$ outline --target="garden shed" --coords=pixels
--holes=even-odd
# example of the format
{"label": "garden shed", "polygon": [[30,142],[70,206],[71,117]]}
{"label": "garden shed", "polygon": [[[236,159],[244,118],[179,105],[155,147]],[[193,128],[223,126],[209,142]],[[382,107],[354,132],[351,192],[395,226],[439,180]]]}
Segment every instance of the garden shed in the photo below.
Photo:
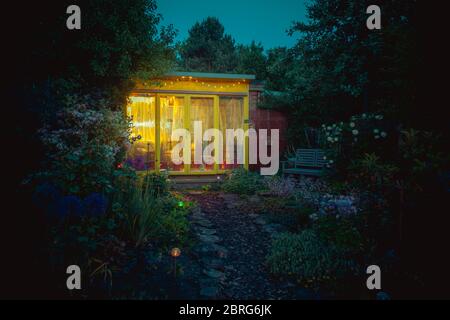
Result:
{"label": "garden shed", "polygon": [[[183,129],[193,132],[194,121],[201,121],[203,134],[207,129],[217,129],[221,131],[224,138],[224,147],[223,154],[225,155],[226,136],[225,129],[242,129],[246,131],[250,126],[258,130],[261,125],[261,118],[256,116],[253,122],[250,115],[260,115],[256,110],[257,101],[260,96],[261,86],[254,86],[255,79],[254,75],[186,72],[173,72],[152,81],[138,84],[130,97],[126,112],[132,120],[133,125],[132,134],[134,141],[128,153],[127,163],[139,171],[167,172],[171,175],[187,175],[220,174],[240,166],[248,169],[248,138],[242,146],[237,142],[234,152],[234,159],[239,148],[244,152],[244,163],[240,165],[235,163],[227,163],[224,155],[224,163],[206,164],[194,164],[193,160],[189,164],[174,165],[171,158],[171,151],[178,142],[171,139],[174,130]],[[195,152],[195,144],[191,143],[191,154],[192,160]],[[276,125],[285,126],[280,120],[278,116]],[[265,122],[262,126],[269,129],[273,128]]]}

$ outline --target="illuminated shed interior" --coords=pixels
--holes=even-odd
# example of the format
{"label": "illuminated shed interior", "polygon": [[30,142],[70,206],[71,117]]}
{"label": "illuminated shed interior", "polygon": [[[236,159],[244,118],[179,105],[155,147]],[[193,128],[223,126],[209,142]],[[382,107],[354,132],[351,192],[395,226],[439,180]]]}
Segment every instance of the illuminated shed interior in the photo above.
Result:
{"label": "illuminated shed interior", "polygon": [[[242,129],[246,131],[249,125],[249,93],[250,83],[255,77],[251,75],[176,72],[168,74],[160,79],[139,84],[132,94],[127,109],[127,114],[132,120],[133,125],[132,136],[136,139],[128,153],[127,163],[139,171],[167,172],[173,175],[219,174],[239,166],[235,161],[231,163],[226,163],[226,129]],[[192,141],[191,148],[192,164],[175,165],[171,159],[171,150],[179,142],[171,140],[172,132],[177,129],[185,128],[193,133],[193,121],[202,121],[204,131],[211,128],[219,129],[222,133],[224,141],[223,146],[224,163],[206,164],[193,164],[195,146]],[[233,158],[235,159],[239,147],[244,153],[244,167],[248,169],[248,140],[239,145],[237,138]],[[203,142],[203,148],[212,141]]]}

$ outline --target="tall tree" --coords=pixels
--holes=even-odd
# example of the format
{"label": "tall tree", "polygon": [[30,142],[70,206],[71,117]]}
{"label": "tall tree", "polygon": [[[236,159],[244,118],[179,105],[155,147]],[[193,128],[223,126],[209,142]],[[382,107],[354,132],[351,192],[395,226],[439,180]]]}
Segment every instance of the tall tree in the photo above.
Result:
{"label": "tall tree", "polygon": [[412,75],[416,67],[416,57],[413,39],[416,1],[381,1],[377,4],[382,7],[382,30],[369,30],[366,25],[366,21],[369,16],[366,11],[371,2],[355,0],[346,1],[314,0],[308,5],[307,14],[309,19],[307,23],[299,22],[294,24],[289,33],[301,33],[301,38],[292,50],[296,61],[292,79],[291,92],[293,98],[301,108],[317,114],[323,120],[345,118],[349,115],[356,112],[385,110],[395,114],[414,103],[414,95],[408,94],[414,87],[414,83],[405,78],[415,79]]}
{"label": "tall tree", "polygon": [[197,22],[189,31],[189,36],[180,46],[179,50],[180,56],[180,64],[183,69],[187,71],[212,72],[231,72],[235,70],[237,63],[235,47],[235,41],[231,36],[224,33],[224,27],[217,18],[209,17],[201,22]]}
{"label": "tall tree", "polygon": [[35,84],[49,79],[64,80],[78,90],[87,91],[94,89],[107,90],[111,93],[119,92],[124,95],[123,91],[132,88],[134,79],[154,77],[168,68],[174,57],[170,44],[175,34],[171,28],[159,28],[160,17],[157,13],[155,0],[110,1],[104,0],[83,0],[76,2],[81,10],[81,30],[69,30],[66,26],[66,20],[69,16],[65,11],[72,2],[64,0],[47,6],[37,5],[31,16],[26,21],[27,25],[33,32],[33,37],[21,44],[24,64],[20,66],[29,82]]}
{"label": "tall tree", "polygon": [[250,45],[241,45],[237,46],[238,66],[237,64],[236,72],[240,73],[249,74],[254,74],[257,79],[261,80],[266,78],[267,72],[267,57],[264,52],[264,49],[261,43],[256,44],[253,40]]}
{"label": "tall tree", "polygon": [[289,50],[285,47],[277,47],[272,49],[268,50],[267,59],[266,88],[270,90],[280,91],[284,91],[288,90],[290,82],[291,84],[293,80],[288,77],[291,76],[290,70],[292,70],[294,61],[293,56]]}
{"label": "tall tree", "polygon": [[[66,26],[66,20],[69,16],[65,10],[74,2],[63,0],[56,3],[48,1],[27,4],[27,10],[23,10],[18,2],[16,8],[11,8],[12,16],[22,16],[19,24],[16,19],[3,21],[15,26],[14,32],[11,32],[5,40],[9,43],[11,56],[7,61],[11,71],[7,88],[7,98],[13,106],[7,110],[11,130],[5,130],[8,139],[17,141],[13,146],[16,150],[10,152],[19,158],[17,181],[29,171],[34,170],[42,153],[39,149],[39,141],[33,140],[36,136],[36,130],[42,126],[42,120],[54,117],[64,104],[65,97],[70,94],[84,95],[88,94],[109,99],[116,108],[120,108],[126,101],[129,91],[133,87],[135,79],[155,76],[167,70],[175,56],[171,43],[175,32],[170,28],[159,28],[160,17],[156,12],[155,0],[108,1],[104,0],[85,0],[77,1],[77,5],[81,8],[81,30],[69,30]],[[24,149],[22,145],[27,145],[29,149]]]}

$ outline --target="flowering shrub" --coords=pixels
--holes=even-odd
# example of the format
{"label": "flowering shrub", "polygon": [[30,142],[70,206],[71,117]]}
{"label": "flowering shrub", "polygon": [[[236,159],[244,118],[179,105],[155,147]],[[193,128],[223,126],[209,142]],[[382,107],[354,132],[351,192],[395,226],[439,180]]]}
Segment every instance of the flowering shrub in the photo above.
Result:
{"label": "flowering shrub", "polygon": [[109,110],[103,103],[93,106],[88,98],[81,101],[76,99],[72,100],[67,107],[58,113],[56,122],[41,129],[39,133],[43,143],[47,150],[48,160],[46,171],[42,173],[45,178],[49,179],[65,193],[71,194],[84,195],[94,192],[110,192],[113,188],[112,183],[113,175],[123,161],[127,149],[129,145],[129,124],[121,112]]}
{"label": "flowering shrub", "polygon": [[161,193],[161,187],[156,194],[154,186],[158,184],[143,183],[133,176],[127,177],[122,175],[116,181],[117,185],[112,193],[107,196],[97,193],[91,193],[84,197],[77,195],[65,196],[54,187],[48,184],[37,187],[34,197],[35,204],[48,211],[52,220],[50,256],[55,268],[65,268],[70,264],[76,264],[86,271],[83,275],[89,285],[96,279],[106,283],[111,288],[113,280],[118,272],[130,266],[141,253],[145,252],[159,255],[174,246],[184,248],[188,237],[189,226],[187,216],[192,205],[188,202],[184,202],[182,196],[175,196],[169,193]]}
{"label": "flowering shrub", "polygon": [[36,187],[33,197],[33,201],[35,205],[45,211],[50,216],[62,220],[69,218],[100,217],[106,214],[108,207],[108,200],[106,196],[98,193],[92,193],[83,198],[76,195],[68,195],[64,196],[58,189],[51,185],[47,184],[43,184]]}
{"label": "flowering shrub", "polygon": [[321,199],[323,195],[332,192],[330,187],[324,179],[301,178],[297,184],[294,194],[298,202],[303,203],[318,209]]}
{"label": "flowering shrub", "polygon": [[354,215],[358,213],[358,200],[357,195],[344,195],[334,196],[329,194],[325,194],[321,199],[318,210],[319,215],[326,216],[324,215],[345,216],[349,216]]}
{"label": "flowering shrub", "polygon": [[310,215],[310,219],[314,221],[323,216],[349,216],[356,215],[359,211],[360,202],[359,193],[354,189],[345,190],[344,194],[340,193],[336,194],[331,186],[325,180],[321,180],[308,178],[305,178],[300,180],[295,190],[295,195],[296,201],[312,208],[314,212]]}
{"label": "flowering shrub", "polygon": [[285,178],[277,176],[272,176],[270,177],[265,177],[264,180],[265,185],[271,195],[282,197],[290,197],[294,192],[295,185],[295,181],[290,177]]}
{"label": "flowering shrub", "polygon": [[392,146],[390,137],[393,136],[392,130],[384,120],[384,116],[379,114],[365,114],[352,116],[348,122],[343,122],[326,125],[322,125],[325,139],[323,143],[327,153],[325,159],[327,162],[327,167],[345,176],[348,171],[348,167],[352,161],[361,158],[364,154],[374,152],[378,154],[389,155],[394,155],[390,151]]}

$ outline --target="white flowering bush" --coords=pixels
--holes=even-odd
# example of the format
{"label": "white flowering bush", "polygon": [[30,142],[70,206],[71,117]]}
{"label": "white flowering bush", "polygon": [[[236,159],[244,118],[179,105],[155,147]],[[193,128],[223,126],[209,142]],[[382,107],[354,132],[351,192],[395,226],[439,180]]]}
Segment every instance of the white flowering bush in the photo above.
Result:
{"label": "white flowering bush", "polygon": [[352,116],[347,122],[340,122],[321,126],[324,133],[323,145],[327,152],[325,157],[326,163],[326,167],[330,169],[330,172],[334,172],[345,176],[352,162],[363,157],[367,153],[377,153],[387,155],[394,153],[388,150],[392,150],[392,130],[384,119],[384,116],[380,114],[374,114],[362,113],[364,114]]}
{"label": "white flowering bush", "polygon": [[122,112],[110,110],[107,106],[100,101],[94,104],[89,98],[78,99],[74,98],[69,102],[68,107],[63,108],[56,116],[56,122],[47,125],[38,132],[46,149],[47,159],[45,170],[41,175],[50,180],[65,193],[83,195],[95,192],[108,192],[112,190],[112,182],[116,169],[121,166],[129,144],[130,125]]}

